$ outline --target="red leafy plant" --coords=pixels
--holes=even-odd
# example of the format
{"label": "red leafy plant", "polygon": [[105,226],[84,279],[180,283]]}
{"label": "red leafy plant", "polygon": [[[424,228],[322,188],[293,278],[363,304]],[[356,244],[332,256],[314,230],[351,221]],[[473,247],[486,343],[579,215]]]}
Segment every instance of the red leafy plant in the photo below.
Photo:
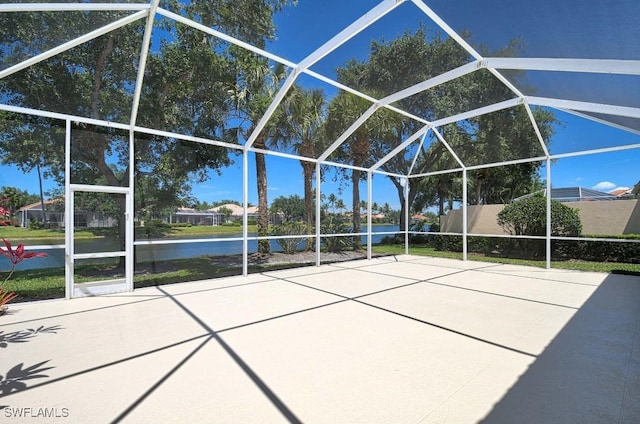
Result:
{"label": "red leafy plant", "polygon": [[3,238],[2,240],[6,248],[6,250],[0,246],[0,254],[8,258],[12,262],[12,267],[9,273],[0,286],[0,315],[6,311],[6,304],[17,297],[17,293],[5,290],[3,286],[12,276],[18,264],[24,260],[39,257],[44,257],[48,254],[44,252],[31,252],[25,251],[24,244],[19,244],[14,250],[9,241]]}

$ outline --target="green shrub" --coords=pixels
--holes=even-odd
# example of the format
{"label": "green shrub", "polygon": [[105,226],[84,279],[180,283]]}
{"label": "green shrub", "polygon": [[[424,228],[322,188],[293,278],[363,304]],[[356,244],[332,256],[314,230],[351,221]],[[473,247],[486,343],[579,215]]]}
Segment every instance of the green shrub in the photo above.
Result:
{"label": "green shrub", "polygon": [[166,223],[161,220],[157,219],[153,219],[145,222],[145,226],[148,227],[156,227],[169,228],[170,226],[170,224]]}
{"label": "green shrub", "polygon": [[[311,231],[304,222],[288,222],[280,225],[272,226],[270,230],[271,235],[278,236],[304,235]],[[300,250],[305,243],[307,239],[306,237],[302,237],[298,238],[294,238],[278,239],[276,240],[285,254],[292,254]]]}
{"label": "green shrub", "polygon": [[[339,234],[351,232],[351,228],[342,216],[332,214],[323,220],[321,227],[321,234]],[[338,252],[350,249],[353,247],[353,242],[352,237],[344,236],[334,236],[330,237],[321,237],[321,245],[323,250],[329,252]]]}
{"label": "green shrub", "polygon": [[[425,244],[429,242],[429,238],[428,235],[422,234],[409,234],[409,240],[410,244]],[[410,231],[421,232],[425,232],[429,231],[428,224],[424,221],[419,221],[410,225],[409,228]]]}
{"label": "green shrub", "polygon": [[[155,220],[149,220],[144,223],[144,226],[138,226],[134,229],[136,238],[142,238],[159,237],[164,236],[170,233],[172,227],[182,225],[180,224],[169,224],[157,219]],[[117,231],[117,228],[112,229]]]}
{"label": "green shrub", "polygon": [[448,251],[457,252],[462,252],[462,241],[463,239],[461,235],[435,235],[430,241],[436,250]]}
{"label": "green shrub", "polygon": [[[640,263],[640,243],[615,242],[611,241],[563,240],[552,240],[552,247],[554,258],[560,260],[577,259],[589,261],[600,262]],[[618,235],[616,236],[605,236],[606,238],[638,240],[638,236]],[[590,236],[588,237],[605,238],[604,236]]]}
{"label": "green shrub", "polygon": [[[546,236],[546,197],[539,195],[534,195],[517,201],[505,206],[503,210],[498,214],[497,222],[508,233],[514,235],[521,235],[542,236]],[[578,209],[571,208],[553,199],[551,201],[551,234],[559,236],[580,236],[582,229]]]}
{"label": "green shrub", "polygon": [[[240,227],[242,226],[242,222],[240,221],[227,221],[223,223],[222,226],[231,227]],[[249,225],[251,225],[251,220],[249,220]]]}
{"label": "green shrub", "polygon": [[172,228],[179,228],[190,227],[193,225],[190,223],[172,223],[168,225]]}
{"label": "green shrub", "polygon": [[[547,210],[546,197],[540,194],[536,194],[509,204],[498,214],[497,222],[507,232],[513,235],[546,236],[546,214]],[[582,226],[577,209],[571,208],[553,199],[551,199],[551,234],[558,236],[579,236],[582,230]],[[505,252],[509,254],[515,246],[523,253],[534,256],[544,256],[546,251],[545,240],[519,239],[514,243],[508,244],[509,250]]]}
{"label": "green shrub", "polygon": [[[428,243],[433,246],[436,250],[458,252],[462,252],[462,235],[450,235],[430,234],[426,236],[426,238]],[[434,223],[429,226],[428,231],[432,233],[436,233],[440,232],[440,226],[438,223]]]}

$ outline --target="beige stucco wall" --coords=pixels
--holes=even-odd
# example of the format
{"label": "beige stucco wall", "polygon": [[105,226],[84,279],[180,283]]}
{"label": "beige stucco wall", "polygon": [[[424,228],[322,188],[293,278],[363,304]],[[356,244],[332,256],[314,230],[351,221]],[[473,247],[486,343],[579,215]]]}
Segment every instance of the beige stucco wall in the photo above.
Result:
{"label": "beige stucco wall", "polygon": [[[579,213],[583,227],[583,234],[611,235],[622,234],[640,234],[640,200],[628,200],[600,201],[567,202],[563,204],[570,207],[579,209]],[[503,209],[503,205],[468,206],[468,232],[475,234],[504,234],[504,230],[497,223],[497,214]],[[462,233],[462,212],[459,208],[441,217],[441,231]]]}

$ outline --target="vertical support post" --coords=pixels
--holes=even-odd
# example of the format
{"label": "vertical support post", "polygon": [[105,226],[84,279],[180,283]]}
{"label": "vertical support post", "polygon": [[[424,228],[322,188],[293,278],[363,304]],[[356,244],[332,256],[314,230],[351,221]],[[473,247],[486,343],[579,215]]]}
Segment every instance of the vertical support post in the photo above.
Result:
{"label": "vertical support post", "polygon": [[73,194],[70,187],[70,172],[71,150],[71,122],[68,118],[65,123],[65,158],[64,173],[65,209],[65,289],[65,297],[68,299],[72,297],[74,281],[74,264],[73,257],[74,253],[73,240],[73,228],[74,222],[73,218],[74,210],[74,203]]}
{"label": "vertical support post", "polygon": [[134,273],[134,265],[135,258],[134,251],[135,247],[134,242],[135,232],[134,213],[135,165],[135,154],[134,150],[135,140],[135,132],[130,128],[129,135],[129,174],[128,178],[129,182],[129,189],[125,199],[126,204],[125,209],[125,282],[128,291],[133,291],[134,287],[133,281]]}
{"label": "vertical support post", "polygon": [[367,259],[371,260],[372,256],[372,196],[372,178],[373,176],[370,170],[367,173],[368,204],[367,211],[368,209],[367,220]]}
{"label": "vertical support post", "polygon": [[405,254],[409,255],[409,215],[410,217],[409,210],[409,201],[408,197],[409,191],[409,178],[404,177],[403,182],[404,180],[404,185],[405,217],[405,226],[404,230],[405,240]]}
{"label": "vertical support post", "polygon": [[243,153],[243,224],[243,276],[248,276],[248,156],[249,152],[244,148]]}
{"label": "vertical support post", "polygon": [[546,269],[551,269],[551,257],[552,253],[551,248],[551,221],[552,217],[551,208],[551,159],[547,156],[546,163],[546,173],[547,185],[546,190],[547,194],[546,199]]}
{"label": "vertical support post", "polygon": [[321,172],[320,163],[316,162],[316,201],[315,208],[316,206],[315,227],[315,239],[316,261],[316,266],[320,266],[321,262],[320,254],[321,244],[320,234],[321,232]]}
{"label": "vertical support post", "polygon": [[462,186],[462,219],[463,241],[462,245],[463,251],[463,261],[467,261],[468,259],[467,232],[468,234],[468,207],[468,195],[467,190],[468,186],[467,179],[467,171],[466,166],[463,170]]}

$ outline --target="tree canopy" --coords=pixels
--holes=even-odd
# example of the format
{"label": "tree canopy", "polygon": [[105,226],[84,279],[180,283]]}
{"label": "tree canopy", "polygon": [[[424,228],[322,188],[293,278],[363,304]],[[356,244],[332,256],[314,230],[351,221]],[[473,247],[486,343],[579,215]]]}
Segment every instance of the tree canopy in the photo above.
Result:
{"label": "tree canopy", "polygon": [[[143,77],[139,72],[137,58],[143,46],[144,20],[135,21],[1,79],[0,95],[7,104],[36,108],[116,123],[132,123],[151,130],[134,131],[134,152],[129,151],[130,130],[79,122],[71,122],[71,182],[128,187],[130,174],[134,174],[136,214],[145,220],[177,206],[192,205],[203,209],[207,204],[191,197],[191,188],[232,163],[242,143],[250,141],[255,149],[259,236],[268,236],[267,166],[263,153],[271,148],[313,159],[338,139],[351,124],[370,110],[370,116],[329,153],[329,160],[349,165],[340,176],[351,181],[352,197],[348,208],[352,214],[353,232],[360,233],[362,202],[360,184],[368,168],[394,151],[417,131],[424,131],[425,123],[372,103],[343,89],[328,100],[323,91],[293,84],[265,125],[261,121],[290,72],[286,66],[185,24],[158,16]],[[463,197],[461,174],[440,174],[411,179],[407,192],[401,174],[423,174],[456,168],[540,156],[541,145],[528,109],[521,105],[471,117],[430,130],[423,144],[419,139],[381,165],[398,192],[403,227],[406,194],[412,211],[436,205],[441,213]],[[423,26],[391,40],[373,40],[366,59],[350,61],[336,69],[337,81],[379,99],[469,63],[474,60],[455,40]],[[62,183],[64,127],[58,120],[3,112],[0,116],[0,159],[27,171],[35,167]],[[65,12],[62,23],[68,27],[61,31],[56,12],[25,13],[0,16],[0,22],[16,28],[2,33],[3,42],[13,45],[0,59],[4,68],[55,45],[61,37],[86,32],[127,17],[129,12],[119,11]],[[511,89],[487,69],[481,69],[402,99],[392,105],[429,122],[515,97]],[[290,0],[236,1],[212,0],[201,2],[169,2],[167,9],[262,48],[275,35],[274,13],[297,2]],[[481,167],[467,173],[469,204],[505,203],[538,187],[540,162],[527,162],[500,168]],[[304,187],[304,215],[308,228],[313,224],[315,163],[302,160]],[[532,109],[543,144],[552,136],[555,116],[543,109]],[[170,132],[233,144],[239,147],[179,140],[166,133]],[[520,48],[516,40],[488,56],[514,56]],[[51,28],[37,37],[29,34],[32,27]],[[260,252],[269,252],[268,240],[260,240]],[[135,89],[142,76],[143,82],[138,104]],[[360,237],[354,238],[354,248],[360,248]]]}
{"label": "tree canopy", "polygon": [[271,202],[270,211],[273,215],[282,214],[284,222],[301,221],[305,215],[305,206],[304,199],[297,195],[287,196],[280,196],[276,198]]}
{"label": "tree canopy", "polygon": [[[229,92],[243,75],[251,74],[258,65],[220,39],[169,19],[160,19],[156,23],[151,49],[147,60],[136,123],[149,128],[237,143],[237,138],[227,127],[229,118],[238,105],[229,97]],[[138,69],[138,59],[142,46],[145,20],[137,20],[8,76],[0,80],[0,97],[8,104],[115,122],[127,123],[131,119]],[[136,133],[134,163],[129,163],[128,132],[73,122],[71,138],[72,182],[86,184],[100,183],[112,186],[129,186],[129,167],[135,167],[138,187],[137,210],[173,206],[183,202],[191,184],[208,179],[208,171],[218,171],[232,161],[227,149],[206,144],[185,142],[168,137]],[[126,17],[128,12],[120,11],[63,12],[45,12],[0,14],[0,42],[13,46],[0,57],[0,65],[4,68],[53,47],[70,35],[86,33]],[[0,118],[0,156],[4,163],[16,164],[26,171],[38,164],[61,183],[63,178],[64,123],[37,117],[18,117],[4,113]],[[296,0],[233,1],[209,0],[202,2],[171,2],[166,6],[174,12],[238,37],[257,46],[262,46],[275,35],[274,14],[286,6],[295,4]],[[33,28],[41,28],[36,38],[33,34]]]}
{"label": "tree canopy", "polygon": [[[421,27],[414,32],[408,31],[396,39],[375,41],[371,44],[368,59],[360,61],[353,60],[337,70],[339,81],[378,98],[401,90],[466,64],[471,60],[467,52],[453,40]],[[524,105],[462,120],[437,129],[466,166],[541,156],[541,146]],[[514,97],[510,89],[486,70],[480,70],[398,101],[397,105],[406,111],[430,121],[470,110],[488,104]],[[541,165],[540,161],[498,168],[480,169],[469,174],[469,204],[502,203],[529,192],[539,182],[536,174]],[[366,138],[365,151],[351,158],[350,164],[358,166],[367,165],[384,156],[425,125],[412,119],[382,113],[378,110],[371,119],[357,130],[352,137]],[[446,146],[432,132],[420,151],[417,142],[389,160],[381,169],[398,174],[407,174],[411,168],[413,175],[456,168],[460,166]],[[461,178],[455,174],[443,174],[435,176],[411,179],[408,195],[410,204],[416,211],[437,204],[442,214],[446,202],[460,201],[462,195]],[[554,115],[542,109],[534,109],[533,113],[543,139],[548,142],[553,132]],[[519,47],[518,42],[513,42],[492,56],[513,56]],[[404,209],[404,190],[401,178],[389,176],[397,190],[400,203]],[[363,105],[350,115],[351,123],[364,112],[369,105]],[[331,103],[330,110],[335,109],[347,94],[341,92]],[[345,126],[333,125],[344,132]],[[401,214],[404,226],[404,211]]]}

